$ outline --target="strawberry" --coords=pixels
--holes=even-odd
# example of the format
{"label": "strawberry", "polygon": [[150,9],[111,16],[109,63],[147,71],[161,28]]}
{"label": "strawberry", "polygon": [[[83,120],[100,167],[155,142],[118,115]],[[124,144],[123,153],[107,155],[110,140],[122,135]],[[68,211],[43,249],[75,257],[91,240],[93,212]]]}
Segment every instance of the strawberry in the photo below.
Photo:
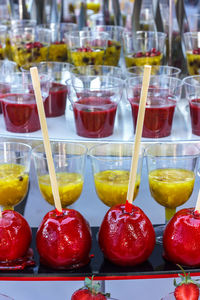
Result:
{"label": "strawberry", "polygon": [[180,279],[181,277],[181,281],[178,285],[176,282],[176,280],[174,280],[174,284],[176,287],[174,293],[175,299],[178,300],[198,300],[199,298],[199,286],[196,282],[191,279],[190,274],[191,273],[186,274],[182,267],[179,265],[178,265],[181,269],[183,272],[184,276],[183,276],[179,274]]}
{"label": "strawberry", "polygon": [[111,296],[108,294],[104,294],[100,292],[100,284],[98,283],[94,283],[93,278],[93,276],[91,280],[89,278],[85,278],[85,287],[78,290],[74,292],[71,298],[71,300],[106,300],[106,299]]}

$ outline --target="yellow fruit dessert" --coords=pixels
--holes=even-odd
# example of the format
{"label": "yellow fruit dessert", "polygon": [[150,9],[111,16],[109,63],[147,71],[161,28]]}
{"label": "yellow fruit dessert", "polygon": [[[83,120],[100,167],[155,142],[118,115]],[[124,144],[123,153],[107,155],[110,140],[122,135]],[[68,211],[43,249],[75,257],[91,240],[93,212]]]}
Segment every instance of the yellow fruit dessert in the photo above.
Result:
{"label": "yellow fruit dessert", "polygon": [[27,173],[25,173],[25,167],[21,165],[15,164],[1,164],[0,167],[0,206],[1,206],[5,209],[13,209],[13,207],[21,201],[22,201],[25,196],[26,196],[28,188],[29,177]]}
{"label": "yellow fruit dessert", "polygon": [[[81,174],[75,173],[71,173],[59,172],[61,173],[56,173],[57,179],[58,180],[59,192],[61,203],[63,208],[70,205],[76,201],[79,197],[81,194],[83,186],[83,179]],[[50,179],[48,174],[37,177],[41,193],[45,200],[52,205],[54,205],[52,190],[50,183]]]}
{"label": "yellow fruit dessert", "polygon": [[188,52],[186,54],[187,62],[187,66],[189,75],[199,75],[200,73],[200,52],[199,54],[195,54]]}
{"label": "yellow fruit dessert", "polygon": [[125,55],[125,59],[126,67],[128,68],[134,66],[154,65],[161,65],[162,60],[163,56],[162,53],[154,48],[153,47],[150,51],[144,52],[130,53],[132,54]]}
{"label": "yellow fruit dessert", "polygon": [[[108,206],[113,206],[117,204],[125,203],[127,199],[126,200],[127,195],[129,178],[129,171],[123,170],[105,170],[107,171],[102,171],[94,175],[95,185],[96,191],[98,196],[102,202]],[[140,176],[137,176],[135,187],[133,200],[135,199],[138,193],[140,184]]]}
{"label": "yellow fruit dessert", "polygon": [[98,48],[90,48],[86,47],[88,48],[83,48],[73,49],[70,51],[70,55],[71,61],[75,66],[97,65],[103,65],[103,61],[105,53],[104,49]]}
{"label": "yellow fruit dessert", "polygon": [[158,169],[154,170],[149,173],[149,181],[150,191],[153,198],[160,204],[165,207],[170,208],[175,208],[185,203],[190,197],[192,193],[194,185],[195,180],[195,176],[194,172],[189,170],[183,169],[172,169]]}
{"label": "yellow fruit dessert", "polygon": [[105,52],[104,63],[104,65],[113,66],[117,66],[120,58],[121,48],[121,43],[116,41],[110,40],[108,42],[108,45]]}
{"label": "yellow fruit dessert", "polygon": [[67,62],[68,60],[68,52],[67,45],[61,42],[60,44],[59,42],[57,43],[51,44],[49,47],[49,55],[48,57],[49,61],[62,62]]}

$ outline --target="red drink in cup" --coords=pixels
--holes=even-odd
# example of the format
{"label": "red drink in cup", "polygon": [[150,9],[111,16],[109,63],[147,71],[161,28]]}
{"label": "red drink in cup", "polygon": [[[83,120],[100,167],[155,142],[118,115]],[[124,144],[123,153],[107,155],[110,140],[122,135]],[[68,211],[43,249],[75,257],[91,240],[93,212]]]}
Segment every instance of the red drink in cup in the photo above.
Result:
{"label": "red drink in cup", "polygon": [[24,133],[26,133],[36,131],[40,129],[40,125],[37,108],[34,95],[32,94],[7,94],[1,101],[4,118],[6,129],[11,132]]}
{"label": "red drink in cup", "polygon": [[200,136],[200,98],[196,99],[192,99],[189,101],[190,113],[191,119],[192,133],[196,135]]}
{"label": "red drink in cup", "polygon": [[84,98],[74,103],[73,107],[77,134],[84,137],[95,138],[100,138],[109,136],[113,133],[115,117],[117,108],[117,103],[113,102],[108,98],[92,97],[87,97],[89,98]]}
{"label": "red drink in cup", "polygon": [[51,85],[49,92],[49,95],[46,100],[44,104],[44,106],[46,117],[55,117],[60,116],[65,114],[66,103],[67,97],[67,86],[59,83],[53,82]]}
{"label": "red drink in cup", "polygon": [[68,87],[68,96],[73,108],[76,130],[77,134],[84,137],[93,138],[100,138],[107,137],[113,134],[114,125],[116,112],[119,101],[121,100],[123,88],[123,80],[116,77],[111,76],[93,75],[95,76],[87,75],[81,75],[73,74],[72,79],[67,81]]}
{"label": "red drink in cup", "polygon": [[[149,103],[147,103],[145,114],[142,136],[148,138],[159,138],[169,136],[171,133],[172,124],[176,102],[175,100],[158,98],[160,99],[152,98]],[[137,98],[129,99],[131,105],[134,127],[134,133],[136,128],[139,105],[139,97],[135,97]]]}
{"label": "red drink in cup", "polygon": [[[160,138],[170,136],[172,127],[174,113],[177,101],[180,98],[181,92],[182,83],[180,79],[163,75],[157,76],[150,76],[150,84],[148,89],[146,106],[142,136],[148,138]],[[127,96],[131,106],[132,110],[133,121],[134,129],[136,128],[139,106],[141,90],[143,76],[135,76],[133,77],[129,77],[126,82]]]}

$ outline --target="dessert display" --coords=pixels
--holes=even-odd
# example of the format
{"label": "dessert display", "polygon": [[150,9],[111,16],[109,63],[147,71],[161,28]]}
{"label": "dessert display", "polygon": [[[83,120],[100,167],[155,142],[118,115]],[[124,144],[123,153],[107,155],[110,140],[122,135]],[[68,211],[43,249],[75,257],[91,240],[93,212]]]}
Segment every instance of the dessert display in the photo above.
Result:
{"label": "dessert display", "polygon": [[0,164],[0,206],[4,208],[5,209],[13,209],[13,207],[21,201],[23,200],[26,195],[28,190],[29,176],[26,170],[25,166],[18,164],[7,164],[3,163],[5,164]]}
{"label": "dessert display", "polygon": [[158,50],[155,48],[153,48],[148,51],[144,52],[138,52],[129,54],[125,56],[125,60],[126,66],[127,68],[135,66],[153,65],[161,65],[162,63],[163,54]]}
{"label": "dessert display", "polygon": [[89,263],[90,259],[89,254],[91,246],[91,233],[89,225],[87,222],[79,212],[72,209],[63,209],[61,214],[57,210],[53,210],[47,213],[43,219],[38,229],[36,239],[37,249],[39,253],[40,257],[40,262],[45,265],[52,268],[57,269],[72,269],[81,267]]}
{"label": "dessert display", "polygon": [[132,210],[129,214],[125,209],[125,205],[116,205],[109,209],[104,218],[99,230],[99,235],[98,237],[99,245],[105,257],[106,258],[113,263],[122,266],[134,266],[142,263],[148,259],[154,248],[155,244],[155,233],[152,225],[149,219],[139,207],[132,206]]}
{"label": "dessert display", "polygon": [[66,44],[62,41],[57,41],[53,43],[49,46],[49,53],[48,57],[49,61],[67,62],[68,60],[68,49]]}
{"label": "dessert display", "polygon": [[[66,173],[62,172],[64,173],[56,173],[59,188],[59,192],[61,203],[63,208],[72,204],[80,197],[82,191],[83,185],[83,178],[81,174],[77,173]],[[49,175],[48,174],[46,175],[42,175],[38,177],[38,180],[40,191],[43,197],[49,204],[54,205],[54,201],[52,192],[52,188],[51,188]]]}
{"label": "dessert display", "polygon": [[185,208],[178,211],[166,226],[163,237],[164,258],[174,263],[192,267],[200,267],[200,251],[199,247],[200,233],[199,226],[200,228],[200,214],[193,208]]}
{"label": "dessert display", "polygon": [[0,241],[1,239],[0,246],[0,270],[6,269],[9,270],[9,269],[14,270],[23,269],[23,263],[26,264],[26,259],[27,253],[29,249],[32,237],[31,229],[23,216],[16,212],[11,210],[6,210],[2,212],[2,216],[0,219]]}
{"label": "dessert display", "polygon": [[[102,171],[98,173],[94,174],[94,177],[96,192],[101,201],[108,206],[112,207],[113,206],[117,204],[125,204],[127,197],[126,199],[128,189],[128,185],[130,172],[125,170],[105,170],[107,171]],[[134,193],[133,200],[135,199],[138,193],[140,184],[140,177],[138,174],[136,181]]]}
{"label": "dessert display", "polygon": [[71,61],[75,66],[96,65],[103,65],[103,62],[105,53],[104,48],[98,47],[84,47],[80,48],[76,48],[70,49],[70,53]]}

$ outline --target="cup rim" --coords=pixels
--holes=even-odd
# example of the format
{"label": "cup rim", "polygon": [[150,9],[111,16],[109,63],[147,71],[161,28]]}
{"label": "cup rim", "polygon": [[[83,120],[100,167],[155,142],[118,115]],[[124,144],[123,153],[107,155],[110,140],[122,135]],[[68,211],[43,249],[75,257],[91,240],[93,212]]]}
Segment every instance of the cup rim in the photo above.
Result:
{"label": "cup rim", "polygon": [[135,35],[132,31],[128,30],[125,30],[123,34],[123,37],[127,38],[138,39],[140,38],[141,39],[145,38],[145,35],[144,37],[142,36],[136,36],[141,34],[144,33],[149,38],[153,37],[154,38],[159,36],[161,39],[161,37],[166,38],[167,36],[167,34],[163,32],[155,31],[144,31],[142,30],[136,31]]}
{"label": "cup rim", "polygon": [[[177,145],[177,143],[166,143],[164,144],[160,142],[158,143],[154,143],[145,147],[145,156],[148,157],[157,157],[161,158],[166,159],[169,157],[176,157],[180,159],[191,159],[191,157],[196,158],[194,157],[199,158],[200,154],[200,149],[197,145],[193,144],[191,145],[196,149],[196,153],[195,154],[191,154],[175,155],[168,155],[168,156],[165,154],[158,155],[154,155],[148,152],[150,148],[155,147],[158,145],[163,146],[161,147],[170,146]],[[180,145],[182,145],[181,143]]]}
{"label": "cup rim", "polygon": [[[51,143],[51,146],[55,144],[55,145],[59,143],[59,144],[68,145],[72,145],[76,146],[76,145],[83,149],[84,152],[82,154],[78,154],[73,157],[73,159],[75,158],[77,159],[81,157],[83,157],[87,155],[88,149],[86,145],[80,143],[72,142],[57,142],[53,141],[49,143]],[[32,149],[32,153],[33,157],[41,157],[44,153],[45,155],[44,144],[40,144],[38,145]],[[59,157],[63,157],[67,156],[65,154],[53,153],[53,150],[52,153],[55,157],[61,156]],[[44,151],[41,150],[40,152],[38,151],[37,150],[42,146]],[[47,160],[47,158],[46,157],[42,157],[43,159]]]}
{"label": "cup rim", "polygon": [[[160,77],[165,78],[170,80],[167,81],[173,81],[171,82],[177,81],[178,84],[177,85],[175,88],[181,87],[183,85],[183,81],[180,79],[175,77],[164,75],[150,75],[150,81],[151,79],[162,78]],[[127,87],[127,88],[132,87],[134,87],[133,83],[128,82],[130,81],[137,78],[137,79],[141,79],[141,86],[142,84],[143,76],[141,75],[134,75],[132,76],[131,76],[127,78],[126,77],[125,83]],[[150,87],[147,89],[150,90],[155,89]],[[160,87],[160,89],[165,89],[164,87]]]}
{"label": "cup rim", "polygon": [[[183,77],[182,83],[183,81],[183,85],[187,85],[192,87],[196,87],[200,88],[200,75],[191,75],[193,76],[188,76],[184,78]],[[199,78],[199,85],[195,85],[188,82],[186,82],[190,79],[196,79],[194,78]]]}
{"label": "cup rim", "polygon": [[[1,142],[0,143],[0,152],[1,150],[1,146],[6,144],[7,145],[11,144],[14,145],[19,145],[25,147],[27,150],[28,151],[24,150],[21,151],[25,151],[27,153],[31,154],[33,149],[32,148],[31,146],[25,143],[17,142],[7,142],[3,141]],[[17,150],[12,149],[14,150],[8,150],[14,152]],[[20,156],[18,157],[21,158],[24,156],[22,155]]]}
{"label": "cup rim", "polygon": [[[119,158],[114,160],[114,159],[109,158],[110,159],[106,159],[106,157],[108,157],[108,154],[102,155],[102,158],[97,157],[96,155],[90,153],[93,151],[94,147],[95,148],[100,146],[101,147],[109,145],[108,146],[115,144],[113,145],[122,145],[119,143],[100,143],[95,145],[94,145],[89,148],[88,151],[88,156],[91,158],[93,158],[99,161],[105,162],[118,161],[124,160],[123,161],[132,159],[132,150],[130,156],[118,156]],[[144,156],[145,151],[145,147],[143,145],[140,149],[139,159],[140,158],[141,160]],[[126,145],[129,145],[133,147],[134,143],[135,142],[127,142],[122,144],[125,146]]]}
{"label": "cup rim", "polygon": [[[155,65],[151,66],[154,69],[158,68],[158,70],[161,69],[162,71],[162,69],[166,70],[164,69],[174,70],[173,75],[179,74],[178,75],[181,73],[181,69],[173,66],[163,65],[157,65],[153,66]],[[142,75],[138,75],[130,72],[131,69],[136,70],[138,69],[139,71],[140,69],[143,70],[144,68],[144,66],[131,66],[133,67],[126,68],[126,73],[130,74],[130,75],[132,74],[137,76],[141,76]],[[172,77],[172,76],[165,74],[160,74],[158,75],[152,75],[155,76],[165,76]]]}

